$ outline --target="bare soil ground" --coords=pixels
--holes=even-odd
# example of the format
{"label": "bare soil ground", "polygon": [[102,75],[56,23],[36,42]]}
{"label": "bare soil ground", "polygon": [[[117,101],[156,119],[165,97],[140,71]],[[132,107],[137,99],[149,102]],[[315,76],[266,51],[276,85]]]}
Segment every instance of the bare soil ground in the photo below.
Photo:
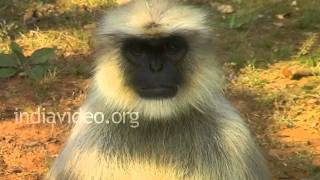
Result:
{"label": "bare soil ground", "polygon": [[[271,64],[268,68],[251,70],[245,69],[236,80],[229,85],[229,90],[232,92],[230,96],[235,105],[247,120],[257,138],[259,144],[263,147],[268,160],[270,168],[275,179],[301,179],[315,176],[319,173],[320,161],[320,115],[319,87],[320,77],[306,77],[299,80],[293,80],[289,79],[283,75],[283,71],[288,67],[289,62]],[[312,92],[305,92],[305,87],[309,87]],[[257,78],[259,79],[253,80],[249,78]]]}

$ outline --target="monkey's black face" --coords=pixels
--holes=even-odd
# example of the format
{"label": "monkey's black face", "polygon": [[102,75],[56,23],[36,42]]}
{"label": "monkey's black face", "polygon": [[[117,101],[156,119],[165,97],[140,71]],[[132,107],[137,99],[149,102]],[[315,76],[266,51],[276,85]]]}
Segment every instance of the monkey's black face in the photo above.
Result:
{"label": "monkey's black face", "polygon": [[128,65],[126,69],[128,74],[128,82],[138,94],[140,97],[150,99],[156,99],[171,98],[176,95],[179,87],[183,81],[183,75],[181,69],[183,61],[188,51],[188,45],[186,40],[182,37],[174,35],[169,37],[148,39],[134,38],[130,38],[125,40],[121,49],[122,56],[124,57]]}

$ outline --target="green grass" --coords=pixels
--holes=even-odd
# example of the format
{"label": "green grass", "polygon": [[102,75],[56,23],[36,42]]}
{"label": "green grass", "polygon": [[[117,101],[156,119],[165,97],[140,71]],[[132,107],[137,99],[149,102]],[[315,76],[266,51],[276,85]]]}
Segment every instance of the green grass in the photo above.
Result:
{"label": "green grass", "polygon": [[[264,1],[257,0],[259,1],[247,0],[249,1],[220,1],[220,2],[233,5],[236,9],[235,13],[222,17],[216,18],[217,29],[222,31],[222,51],[226,53],[226,60],[235,63],[239,68],[243,67],[253,58],[265,61],[259,64],[263,66],[266,64],[274,62],[278,60],[284,60],[289,59],[296,54],[300,43],[304,41],[306,37],[305,33],[314,32],[319,32],[320,10],[316,7],[320,7],[320,1],[312,0],[298,1],[298,6],[292,6],[290,1],[278,1],[274,0]],[[288,14],[284,20],[280,20],[275,17],[279,14]],[[282,23],[284,27],[277,27],[274,23]]]}

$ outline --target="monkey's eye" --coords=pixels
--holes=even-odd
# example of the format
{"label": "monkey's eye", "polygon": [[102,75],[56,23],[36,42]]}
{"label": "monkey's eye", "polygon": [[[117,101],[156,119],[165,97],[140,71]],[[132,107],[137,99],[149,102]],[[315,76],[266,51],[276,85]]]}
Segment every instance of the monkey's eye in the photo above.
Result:
{"label": "monkey's eye", "polygon": [[145,48],[143,46],[139,45],[133,45],[133,46],[129,48],[129,52],[132,56],[137,57],[141,57],[145,55]]}
{"label": "monkey's eye", "polygon": [[146,58],[147,54],[147,50],[145,46],[145,45],[142,44],[138,42],[133,42],[135,43],[127,43],[125,44],[123,50],[122,48],[122,52],[126,59],[135,64],[140,64],[144,61],[141,61]]}
{"label": "monkey's eye", "polygon": [[185,42],[180,39],[171,39],[165,43],[165,47],[164,48],[165,52],[167,55],[168,56],[174,60],[178,60],[182,59],[185,55],[187,51],[187,46]]}
{"label": "monkey's eye", "polygon": [[170,54],[174,54],[178,52],[179,52],[180,48],[181,50],[181,45],[180,47],[179,43],[170,41],[171,42],[167,42],[165,45],[165,49],[166,53]]}
{"label": "monkey's eye", "polygon": [[178,51],[180,47],[178,43],[176,42],[169,41],[171,42],[167,42],[165,46],[166,50],[169,52],[174,52]]}

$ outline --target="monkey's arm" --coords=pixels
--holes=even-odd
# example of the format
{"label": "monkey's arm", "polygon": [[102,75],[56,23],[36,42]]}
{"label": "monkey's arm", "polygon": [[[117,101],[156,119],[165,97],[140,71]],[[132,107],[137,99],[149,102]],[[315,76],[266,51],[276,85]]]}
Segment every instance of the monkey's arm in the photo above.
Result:
{"label": "monkey's arm", "polygon": [[219,146],[223,148],[219,154],[221,159],[225,159],[220,166],[230,170],[228,171],[221,169],[221,172],[225,172],[227,174],[225,176],[230,178],[221,178],[228,180],[228,179],[249,180],[267,180],[271,179],[269,173],[265,160],[260,151],[246,124],[243,119],[239,116],[237,111],[225,100],[220,100],[223,102],[219,114],[221,114],[221,118],[216,121],[218,121],[219,141],[218,139]]}

